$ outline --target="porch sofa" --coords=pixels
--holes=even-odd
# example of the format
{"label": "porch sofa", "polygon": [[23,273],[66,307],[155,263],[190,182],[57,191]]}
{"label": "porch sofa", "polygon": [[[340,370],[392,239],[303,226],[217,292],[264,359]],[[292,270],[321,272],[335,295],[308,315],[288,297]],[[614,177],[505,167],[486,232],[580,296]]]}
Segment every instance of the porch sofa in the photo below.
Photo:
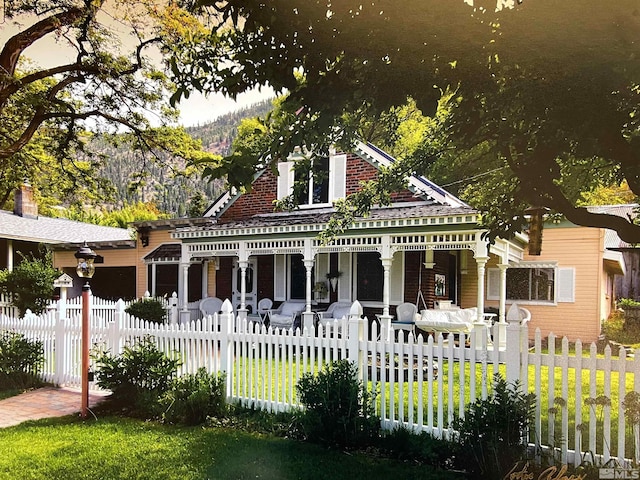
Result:
{"label": "porch sofa", "polygon": [[297,301],[295,300],[289,300],[284,302],[276,309],[270,311],[268,315],[269,321],[269,325],[273,328],[284,328],[289,329],[294,327],[296,319],[304,310],[307,304],[302,300]]}
{"label": "porch sofa", "polygon": [[422,310],[420,314],[416,319],[415,326],[421,330],[448,333],[469,333],[473,329],[473,325],[477,317],[477,307],[461,309],[430,309]]}

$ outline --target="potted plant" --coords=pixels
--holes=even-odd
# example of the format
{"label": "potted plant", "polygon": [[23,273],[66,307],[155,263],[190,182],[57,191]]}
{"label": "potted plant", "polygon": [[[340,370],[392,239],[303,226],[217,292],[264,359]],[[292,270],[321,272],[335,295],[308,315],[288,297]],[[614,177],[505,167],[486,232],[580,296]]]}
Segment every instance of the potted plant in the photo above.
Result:
{"label": "potted plant", "polygon": [[328,290],[327,283],[323,281],[319,281],[315,283],[313,290],[316,294],[319,299],[324,298],[327,296]]}
{"label": "potted plant", "polygon": [[342,272],[338,271],[334,271],[326,274],[326,276],[329,281],[330,282],[332,291],[335,291],[337,287],[338,278],[342,275]]}

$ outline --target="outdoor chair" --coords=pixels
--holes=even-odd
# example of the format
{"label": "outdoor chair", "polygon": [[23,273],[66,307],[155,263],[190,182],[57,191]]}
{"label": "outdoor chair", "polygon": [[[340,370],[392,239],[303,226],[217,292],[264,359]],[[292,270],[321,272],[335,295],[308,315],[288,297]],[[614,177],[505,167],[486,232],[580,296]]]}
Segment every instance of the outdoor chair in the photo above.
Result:
{"label": "outdoor chair", "polygon": [[395,320],[392,320],[391,324],[394,330],[394,331],[401,330],[409,331],[415,333],[415,319],[417,311],[416,305],[411,303],[402,303],[396,307],[396,316]]}
{"label": "outdoor chair", "polygon": [[289,329],[294,327],[296,319],[304,310],[306,305],[304,301],[285,301],[275,310],[270,310],[268,315],[269,319],[269,325],[273,328]]}
{"label": "outdoor chair", "polygon": [[206,297],[200,301],[199,305],[199,309],[203,316],[207,316],[219,313],[221,309],[223,302],[222,300],[216,297]]}
{"label": "outdoor chair", "polygon": [[273,303],[270,298],[263,298],[258,302],[257,307],[257,313],[259,320],[256,320],[262,325],[267,318],[272,307]]}
{"label": "outdoor chair", "polygon": [[[329,325],[334,325],[336,321],[341,320],[348,319],[352,304],[349,302],[335,302],[330,305],[326,311],[320,312],[316,312],[317,320],[317,324],[321,326],[326,330]],[[342,326],[340,323],[337,327],[338,334],[340,331]]]}

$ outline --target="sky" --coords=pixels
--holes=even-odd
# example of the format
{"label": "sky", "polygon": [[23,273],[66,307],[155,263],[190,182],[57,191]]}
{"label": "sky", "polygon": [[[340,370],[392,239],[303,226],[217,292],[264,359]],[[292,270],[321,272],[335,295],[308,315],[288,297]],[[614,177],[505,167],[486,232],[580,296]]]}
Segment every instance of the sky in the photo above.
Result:
{"label": "sky", "polygon": [[[270,88],[264,88],[260,90],[256,89],[239,95],[236,101],[221,94],[217,94],[206,97],[196,93],[191,94],[190,98],[181,102],[178,106],[180,113],[179,123],[185,127],[201,125],[212,121],[220,116],[249,106],[275,96],[274,91]],[[59,63],[63,59],[72,60],[73,52],[62,47],[59,43],[55,42],[53,36],[50,35],[44,39],[40,40],[27,48],[23,55],[40,66],[48,66]],[[18,28],[8,21],[0,21],[0,45],[4,45],[5,41],[13,35],[18,32]]]}

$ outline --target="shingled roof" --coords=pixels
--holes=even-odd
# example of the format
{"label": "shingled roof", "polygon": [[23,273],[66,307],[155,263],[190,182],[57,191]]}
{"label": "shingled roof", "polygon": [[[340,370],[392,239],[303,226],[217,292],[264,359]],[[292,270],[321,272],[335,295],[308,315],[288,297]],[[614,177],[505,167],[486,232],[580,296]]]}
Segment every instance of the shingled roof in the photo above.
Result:
{"label": "shingled roof", "polygon": [[[332,207],[327,208],[303,209],[287,212],[280,212],[265,214],[260,214],[241,221],[221,223],[212,223],[206,226],[179,228],[175,231],[187,231],[196,229],[200,231],[215,230],[222,230],[231,228],[262,227],[288,225],[320,224],[326,223],[334,212]],[[367,220],[379,220],[405,218],[419,218],[458,215],[473,215],[479,213],[474,209],[468,206],[454,207],[438,204],[428,201],[398,203],[385,207],[373,207]]]}
{"label": "shingled roof", "polygon": [[130,230],[121,228],[102,226],[64,219],[40,216],[36,217],[25,217],[16,215],[11,212],[0,210],[0,238],[50,244],[69,243],[81,243],[85,241],[90,243],[105,242],[121,242],[132,241],[132,235]]}

